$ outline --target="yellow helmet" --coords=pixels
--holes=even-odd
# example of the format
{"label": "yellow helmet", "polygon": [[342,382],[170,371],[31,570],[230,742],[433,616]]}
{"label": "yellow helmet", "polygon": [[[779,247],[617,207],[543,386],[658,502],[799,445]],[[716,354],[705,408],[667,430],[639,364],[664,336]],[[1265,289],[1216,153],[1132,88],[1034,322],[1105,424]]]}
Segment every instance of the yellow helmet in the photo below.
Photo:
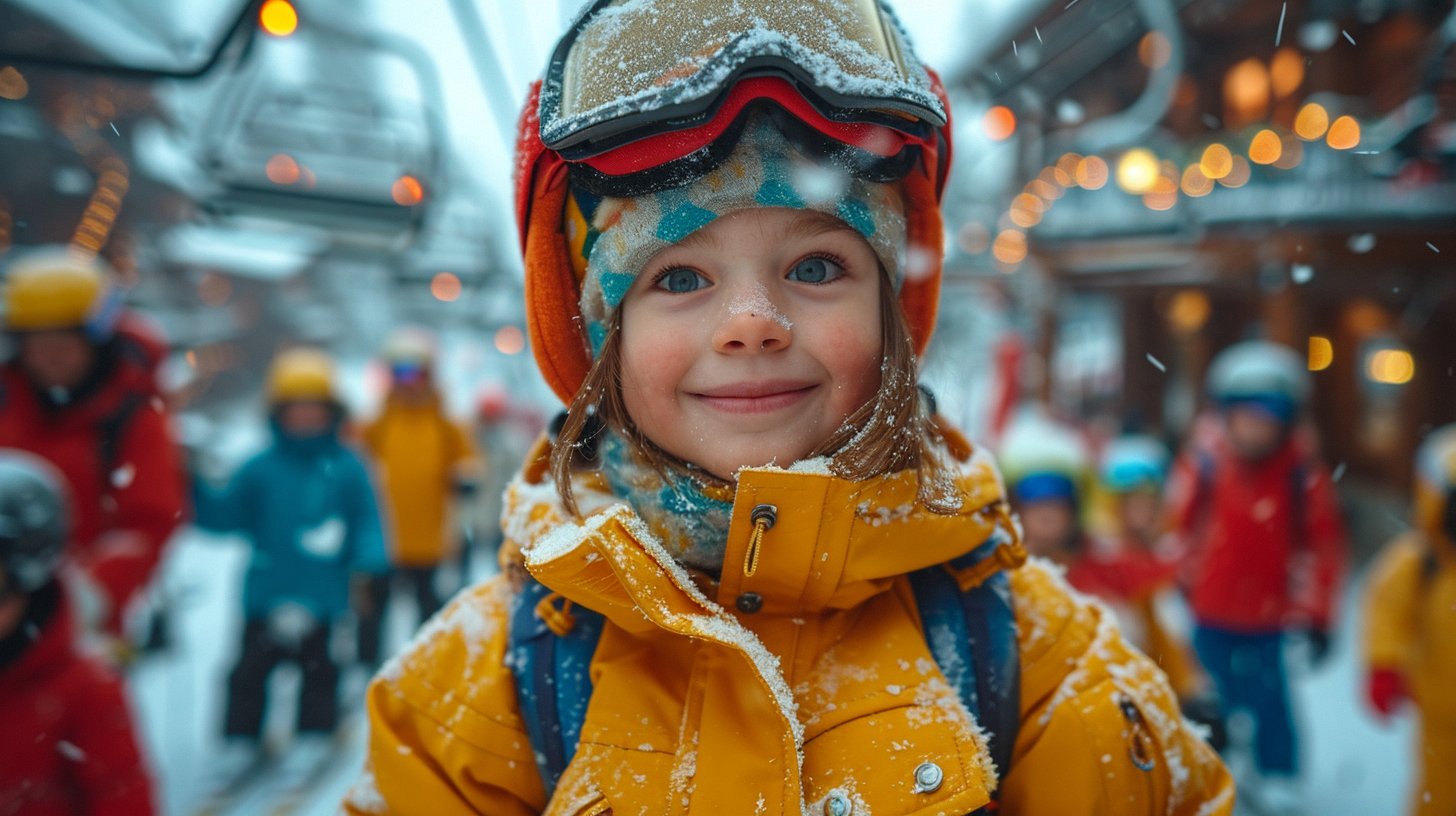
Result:
{"label": "yellow helmet", "polygon": [[57,329],[81,328],[95,341],[109,338],[114,328],[120,307],[119,291],[111,283],[109,269],[99,260],[84,260],[65,248],[46,248],[26,255],[12,263],[6,273],[3,298],[5,330],[18,332]]}
{"label": "yellow helmet", "polygon": [[334,387],[334,363],[331,357],[321,350],[310,348],[295,348],[278,353],[270,367],[267,382],[267,393],[269,404],[274,406],[291,401],[315,401],[338,402]]}

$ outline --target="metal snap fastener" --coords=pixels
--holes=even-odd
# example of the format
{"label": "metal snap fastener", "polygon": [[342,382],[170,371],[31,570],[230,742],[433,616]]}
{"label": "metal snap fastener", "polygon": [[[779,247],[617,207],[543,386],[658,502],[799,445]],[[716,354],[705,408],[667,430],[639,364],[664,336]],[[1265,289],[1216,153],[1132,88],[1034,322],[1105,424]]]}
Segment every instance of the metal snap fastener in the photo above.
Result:
{"label": "metal snap fastener", "polygon": [[827,798],[824,803],[823,811],[826,816],[850,816],[853,809],[853,803],[844,793],[837,791],[833,791]]}
{"label": "metal snap fastener", "polygon": [[915,768],[913,775],[914,781],[914,793],[930,793],[939,789],[943,781],[943,771],[939,765],[933,762],[925,762]]}
{"label": "metal snap fastener", "polygon": [[753,614],[757,612],[762,608],[763,602],[762,596],[754,592],[746,592],[739,595],[735,601],[735,605],[739,611],[745,614]]}

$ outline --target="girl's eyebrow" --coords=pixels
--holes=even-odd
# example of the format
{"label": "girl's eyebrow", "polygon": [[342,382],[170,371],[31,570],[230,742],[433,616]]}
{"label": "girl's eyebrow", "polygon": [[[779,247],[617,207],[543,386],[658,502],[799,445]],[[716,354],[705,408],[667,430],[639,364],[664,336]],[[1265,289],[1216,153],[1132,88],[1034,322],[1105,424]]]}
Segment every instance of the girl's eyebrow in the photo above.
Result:
{"label": "girl's eyebrow", "polygon": [[844,230],[853,231],[852,227],[840,219],[828,214],[813,210],[801,210],[799,217],[796,217],[786,230],[786,238],[812,238],[825,233]]}

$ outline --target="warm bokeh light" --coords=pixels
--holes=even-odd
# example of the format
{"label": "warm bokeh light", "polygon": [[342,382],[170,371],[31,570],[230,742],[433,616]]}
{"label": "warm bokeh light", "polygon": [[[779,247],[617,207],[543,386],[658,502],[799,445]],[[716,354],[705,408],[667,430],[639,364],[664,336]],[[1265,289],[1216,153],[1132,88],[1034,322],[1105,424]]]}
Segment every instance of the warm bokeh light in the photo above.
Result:
{"label": "warm bokeh light", "polygon": [[1016,230],[1004,230],[997,235],[993,245],[993,256],[1002,263],[1015,264],[1024,260],[1027,255],[1027,243],[1025,234]]}
{"label": "warm bokeh light", "polygon": [[1275,97],[1281,99],[1290,95],[1301,85],[1305,77],[1304,57],[1294,48],[1287,46],[1278,50],[1271,61],[1269,70],[1272,87]]}
{"label": "warm bokeh light", "polygon": [[1020,208],[1029,210],[1038,213],[1043,213],[1051,206],[1048,202],[1033,194],[1024,192],[1015,196],[1012,202],[1012,208]]}
{"label": "warm bokeh light", "polygon": [[1070,182],[1063,186],[1071,186],[1078,183],[1076,179],[1077,167],[1083,159],[1081,155],[1071,152],[1061,155],[1056,164],[1056,169],[1066,174]]}
{"label": "warm bokeh light", "polygon": [[1116,178],[1118,186],[1126,192],[1134,194],[1142,194],[1150,191],[1160,176],[1161,167],[1156,157],[1151,151],[1144,148],[1135,148],[1123,154],[1118,162]]}
{"label": "warm bokeh light", "polygon": [[1142,196],[1144,205],[1153,210],[1160,211],[1170,209],[1176,204],[1178,193],[1178,184],[1173,180],[1161,175],[1156,178],[1151,189]]}
{"label": "warm bokeh light", "polygon": [[1104,160],[1096,156],[1088,156],[1078,161],[1074,174],[1074,179],[1081,187],[1091,190],[1099,189],[1107,183],[1109,176],[1109,168]]}
{"label": "warm bokeh light", "polygon": [[1024,188],[1024,192],[1038,197],[1047,202],[1051,202],[1061,198],[1065,194],[1065,190],[1059,185],[1041,178],[1037,178],[1027,183]]}
{"label": "warm bokeh light", "polygon": [[994,106],[988,110],[982,119],[981,125],[984,132],[989,138],[995,141],[1002,141],[1014,134],[1016,127],[1016,117],[1010,109],[1004,106]]}
{"label": "warm bokeh light", "polygon": [[1199,167],[1202,174],[1207,178],[1216,180],[1221,179],[1228,175],[1233,166],[1233,156],[1227,147],[1217,142],[1206,147],[1200,159]]}
{"label": "warm bokeh light", "polygon": [[28,84],[21,73],[12,66],[7,66],[0,70],[0,98],[15,100],[23,99],[28,93]]}
{"label": "warm bokeh light", "polygon": [[1256,58],[1249,58],[1231,67],[1224,77],[1224,98],[1227,109],[1225,120],[1232,127],[1262,118],[1267,113],[1271,88],[1269,75],[1263,63]]}
{"label": "warm bokeh light", "polygon": [[277,154],[268,160],[265,166],[265,172],[268,179],[274,183],[287,185],[295,183],[300,177],[300,167],[294,159],[286,154]]}
{"label": "warm bokeh light", "polygon": [[1014,226],[1023,229],[1028,229],[1040,223],[1042,216],[1040,210],[1029,207],[1014,200],[1007,213],[1010,221]]}
{"label": "warm bokeh light", "polygon": [[1339,117],[1330,125],[1327,137],[1327,142],[1330,147],[1341,150],[1353,148],[1358,145],[1361,137],[1360,127],[1357,121],[1349,115]]}
{"label": "warm bokeh light", "polygon": [[1280,136],[1281,148],[1281,154],[1273,163],[1274,167],[1286,170],[1292,169],[1299,165],[1303,157],[1303,143],[1293,134],[1284,134]]}
{"label": "warm bokeh light", "polygon": [[1206,294],[1199,290],[1190,289],[1180,291],[1175,295],[1169,307],[1167,316],[1170,324],[1175,331],[1182,334],[1191,334],[1201,329],[1206,323],[1211,311],[1210,302]]}
{"label": "warm bokeh light", "polygon": [[458,277],[452,273],[442,271],[434,276],[430,285],[431,294],[439,300],[447,302],[456,300],[462,292],[462,285]]}
{"label": "warm bokeh light", "polygon": [[1209,194],[1214,189],[1214,181],[1203,173],[1199,164],[1193,164],[1186,168],[1181,179],[1181,188],[1184,193],[1192,197],[1201,197]]}
{"label": "warm bokeh light", "polygon": [[1282,151],[1282,143],[1277,134],[1269,129],[1263,129],[1256,134],[1251,142],[1249,149],[1249,160],[1257,164],[1271,164],[1280,158]]}
{"label": "warm bokeh light", "polygon": [[1318,371],[1326,369],[1332,364],[1334,356],[1333,345],[1328,338],[1320,336],[1310,336],[1308,344],[1308,370],[1313,371]]}
{"label": "warm bokeh light", "polygon": [[293,5],[287,0],[267,0],[262,6],[259,13],[259,21],[261,26],[266,32],[275,36],[287,36],[296,31],[298,24],[298,15]]}
{"label": "warm bokeh light", "polygon": [[1143,65],[1151,69],[1157,69],[1165,66],[1171,57],[1171,47],[1167,38],[1158,31],[1149,31],[1141,39],[1138,46],[1138,56]]}
{"label": "warm bokeh light", "polygon": [[422,202],[424,195],[424,191],[420,182],[413,176],[405,175],[395,181],[391,189],[391,194],[394,201],[401,206],[412,206]]}
{"label": "warm bokeh light", "polygon": [[1324,107],[1316,103],[1308,103],[1301,108],[1296,117],[1294,125],[1295,133],[1302,139],[1309,141],[1321,138],[1327,130],[1329,125],[1328,114]]}
{"label": "warm bokeh light", "polygon": [[1248,162],[1243,156],[1235,155],[1233,158],[1232,167],[1228,175],[1218,180],[1218,183],[1226,187],[1233,188],[1241,187],[1249,181],[1251,176],[1251,168]]}
{"label": "warm bokeh light", "polygon": [[956,237],[957,246],[967,254],[974,255],[982,253],[989,249],[991,241],[991,232],[981,221],[969,221],[958,230]]}
{"label": "warm bokeh light", "polygon": [[1051,187],[1053,192],[1052,199],[1060,198],[1064,193],[1066,188],[1071,187],[1074,183],[1069,175],[1054,165],[1043,169],[1036,179]]}
{"label": "warm bokeh light", "polygon": [[521,352],[525,347],[525,338],[523,333],[517,326],[508,325],[500,328],[494,335],[494,344],[497,350],[504,354],[513,355]]}
{"label": "warm bokeh light", "polygon": [[1407,383],[1413,378],[1415,369],[1413,357],[1408,351],[1397,349],[1385,349],[1374,352],[1367,359],[1367,376],[1374,382],[1397,385]]}

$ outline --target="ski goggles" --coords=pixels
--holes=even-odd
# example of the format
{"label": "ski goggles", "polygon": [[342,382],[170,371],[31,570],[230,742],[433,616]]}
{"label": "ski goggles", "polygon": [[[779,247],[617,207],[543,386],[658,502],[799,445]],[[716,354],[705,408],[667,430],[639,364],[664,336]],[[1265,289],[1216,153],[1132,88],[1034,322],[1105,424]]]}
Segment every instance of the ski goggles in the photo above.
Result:
{"label": "ski goggles", "polygon": [[395,363],[390,369],[392,382],[397,385],[414,385],[424,382],[427,378],[427,367],[414,363]]}
{"label": "ski goggles", "polygon": [[750,107],[767,107],[783,118],[782,129],[812,155],[823,155],[859,175],[883,180],[904,177],[925,147],[935,151],[948,118],[945,103],[930,73],[915,60],[894,17],[875,0],[806,0],[793,4],[760,0],[743,0],[728,7],[715,0],[597,0],[581,16],[558,45],[543,80],[537,113],[542,144],[572,164],[583,186],[601,195],[639,195],[681,184],[708,171],[730,153]]}

